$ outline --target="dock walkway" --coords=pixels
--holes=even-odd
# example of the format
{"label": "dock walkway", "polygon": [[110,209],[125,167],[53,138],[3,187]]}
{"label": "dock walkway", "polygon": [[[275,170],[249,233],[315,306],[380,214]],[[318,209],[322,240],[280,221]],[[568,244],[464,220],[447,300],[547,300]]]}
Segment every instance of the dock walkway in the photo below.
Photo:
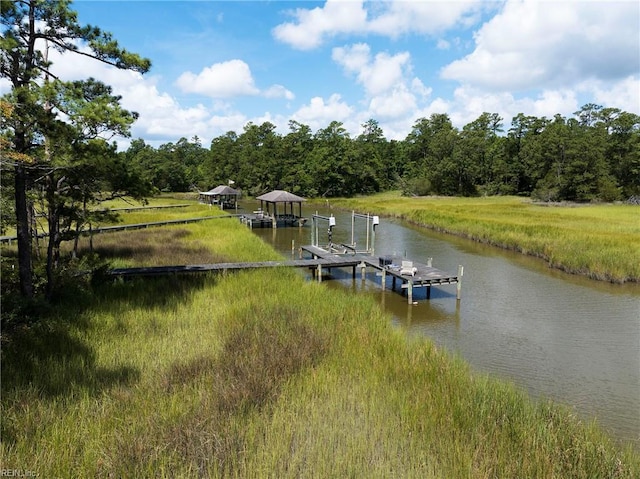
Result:
{"label": "dock walkway", "polygon": [[170,274],[208,272],[219,272],[266,268],[291,267],[315,269],[326,267],[345,267],[358,265],[360,261],[351,260],[343,261],[337,261],[331,258],[318,258],[316,259],[306,259],[275,261],[249,262],[233,262],[187,265],[117,268],[109,270],[107,275],[117,277],[160,276]]}
{"label": "dock walkway", "polygon": [[396,283],[400,281],[402,290],[407,290],[408,303],[413,304],[413,288],[426,288],[428,300],[430,296],[430,287],[440,285],[457,284],[457,298],[460,299],[460,289],[462,274],[462,267],[456,276],[422,263],[412,262],[413,274],[403,274],[401,267],[402,259],[387,256],[377,257],[362,253],[354,252],[343,254],[337,254],[316,246],[301,246],[301,253],[311,254],[312,258],[305,258],[277,261],[247,262],[235,262],[188,265],[118,268],[107,271],[109,276],[126,278],[143,276],[148,277],[172,274],[234,271],[250,269],[287,267],[306,268],[310,270],[317,281],[322,281],[324,269],[351,267],[355,279],[357,268],[361,268],[361,275],[364,280],[367,268],[375,269],[380,278],[383,291],[386,287],[386,275],[392,276],[393,282],[392,290],[396,288]]}

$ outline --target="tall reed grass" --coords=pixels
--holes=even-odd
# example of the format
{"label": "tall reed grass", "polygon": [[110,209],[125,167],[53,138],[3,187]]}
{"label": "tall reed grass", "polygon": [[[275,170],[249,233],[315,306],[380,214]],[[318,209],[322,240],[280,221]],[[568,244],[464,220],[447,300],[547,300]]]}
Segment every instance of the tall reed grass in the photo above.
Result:
{"label": "tall reed grass", "polygon": [[511,197],[454,198],[430,197],[411,198],[401,197],[399,193],[387,193],[368,197],[332,200],[335,206],[404,219],[418,225],[457,235],[541,258],[551,267],[601,280],[623,283],[640,281],[640,214],[637,206],[621,204],[565,205],[550,205],[535,203],[527,199]]}
{"label": "tall reed grass", "polygon": [[[278,269],[229,274],[110,282],[97,285],[90,302],[61,304],[47,319],[2,338],[2,410],[0,458],[4,470],[33,471],[43,477],[475,477],[609,477],[632,478],[640,476],[639,451],[615,443],[592,424],[584,424],[567,409],[544,401],[534,402],[514,386],[471,372],[464,362],[441,351],[428,340],[405,337],[371,299],[306,281],[292,270]],[[277,255],[243,227],[223,220],[184,226],[185,233],[170,239],[186,251],[193,240],[214,255],[246,260],[270,259]],[[155,230],[146,230],[147,244],[170,241]]]}

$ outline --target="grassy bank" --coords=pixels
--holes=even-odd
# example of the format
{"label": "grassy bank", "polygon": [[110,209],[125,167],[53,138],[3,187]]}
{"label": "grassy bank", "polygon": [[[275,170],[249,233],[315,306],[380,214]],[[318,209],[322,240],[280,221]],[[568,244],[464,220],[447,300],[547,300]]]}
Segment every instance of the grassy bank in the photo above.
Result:
{"label": "grassy bank", "polygon": [[[622,450],[592,424],[583,424],[568,411],[545,402],[533,403],[514,386],[471,373],[464,363],[445,354],[427,340],[409,339],[393,326],[373,300],[346,292],[331,291],[288,270],[263,270],[237,274],[106,283],[97,286],[91,295],[62,305],[40,324],[13,332],[2,344],[2,468],[36,472],[42,477],[476,477],[639,477],[640,457],[630,449]],[[122,252],[120,262],[153,261],[148,257],[169,255],[178,248],[186,255],[245,260],[271,259],[277,255],[236,221],[218,220],[168,229],[178,236],[162,236],[159,229],[136,232],[140,239]],[[110,235],[96,236],[96,246],[108,249],[103,243]]]}
{"label": "grassy bank", "polygon": [[429,197],[413,198],[403,197],[398,193],[388,193],[362,198],[332,200],[333,205],[358,211],[401,218],[419,225],[539,257],[548,262],[551,267],[601,280],[616,282],[640,281],[640,211],[637,206],[608,204],[551,206],[533,203],[527,199],[512,197],[456,198]]}

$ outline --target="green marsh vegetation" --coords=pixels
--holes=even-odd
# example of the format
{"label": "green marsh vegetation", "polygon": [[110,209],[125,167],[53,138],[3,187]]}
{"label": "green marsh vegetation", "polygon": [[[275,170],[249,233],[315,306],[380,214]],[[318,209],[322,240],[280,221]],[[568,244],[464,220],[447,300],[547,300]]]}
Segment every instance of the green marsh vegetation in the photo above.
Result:
{"label": "green marsh vegetation", "polygon": [[[568,410],[544,401],[534,402],[514,386],[471,372],[464,362],[441,351],[426,339],[408,339],[370,298],[325,288],[289,270],[279,269],[210,276],[164,278],[95,284],[83,301],[70,299],[57,304],[41,321],[2,337],[2,468],[36,471],[42,477],[491,477],[639,477],[640,457],[633,448],[617,445],[593,424],[584,424]],[[211,260],[267,260],[279,256],[235,220],[221,219],[176,227],[127,232],[119,242],[110,235],[96,235],[95,246],[107,250],[126,240],[132,249],[118,251],[120,263],[175,264],[177,251],[189,264]]]}
{"label": "green marsh vegetation", "polygon": [[386,193],[366,197],[332,200],[332,204],[339,207],[404,219],[418,225],[453,234],[538,257],[546,261],[551,267],[597,279],[620,283],[640,281],[640,211],[637,206],[625,204],[553,205],[538,203],[519,197],[482,197],[472,198],[450,197],[404,197],[397,193]]}

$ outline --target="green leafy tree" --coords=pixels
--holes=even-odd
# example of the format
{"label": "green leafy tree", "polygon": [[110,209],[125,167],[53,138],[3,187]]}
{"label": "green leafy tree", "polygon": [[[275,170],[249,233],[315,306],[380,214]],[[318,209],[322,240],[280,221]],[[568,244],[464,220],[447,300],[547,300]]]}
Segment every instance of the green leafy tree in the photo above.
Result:
{"label": "green leafy tree", "polygon": [[158,152],[150,145],[146,144],[143,139],[138,138],[131,141],[127,150],[118,154],[128,166],[130,171],[140,178],[154,189],[151,193],[154,193],[161,189],[158,185],[157,177],[158,173]]}
{"label": "green leafy tree", "polygon": [[237,146],[238,136],[234,131],[228,131],[227,133],[212,140],[210,147],[210,153],[205,161],[204,172],[204,180],[207,185],[206,188],[211,188],[221,184],[225,184],[230,180],[238,183],[238,187],[244,187],[240,181],[240,169],[239,150]]}
{"label": "green leafy tree", "polygon": [[279,188],[287,190],[297,194],[309,196],[317,196],[318,192],[315,188],[314,178],[310,172],[308,166],[311,160],[310,156],[314,146],[313,135],[309,126],[293,120],[289,121],[289,133],[282,138],[281,144],[282,148],[283,174]]}
{"label": "green leafy tree", "polygon": [[[58,142],[55,150],[47,150],[47,134],[59,134],[55,141],[65,137],[71,141],[75,135],[59,127],[58,114],[49,102],[53,97],[43,89],[48,88],[49,78],[53,85],[59,82],[53,73],[46,52],[47,45],[61,52],[82,55],[118,68],[147,72],[151,62],[121,48],[110,34],[90,25],[82,26],[78,23],[76,13],[70,9],[70,0],[1,0],[1,10],[2,34],[0,41],[0,74],[11,83],[11,92],[4,97],[14,110],[10,121],[2,125],[6,129],[3,133],[13,154],[11,161],[13,167],[20,290],[23,296],[30,297],[34,295],[32,257],[31,201],[28,194],[39,174],[52,168],[48,163],[55,153],[78,157]],[[93,106],[83,105],[69,109],[81,115],[95,116],[90,123],[96,133],[105,131],[101,125],[102,107],[111,103],[109,98]],[[69,101],[73,96],[73,86],[62,87],[52,86],[69,94]],[[89,51],[80,50],[79,43],[88,46]],[[84,88],[78,82],[74,88]],[[98,88],[96,82],[88,88]],[[129,120],[123,118],[121,127]]]}
{"label": "green leafy tree", "polygon": [[429,119],[422,118],[418,120],[405,140],[405,154],[409,164],[405,192],[413,194],[423,194],[432,193],[454,195],[458,189],[457,167],[454,160],[454,150],[458,137],[458,133],[447,114],[432,114]]}
{"label": "green leafy tree", "polygon": [[358,183],[354,168],[355,161],[354,150],[348,133],[341,122],[333,121],[326,128],[318,130],[314,136],[314,148],[310,156],[311,160],[309,167],[315,180],[315,187],[321,197],[351,196],[357,189]]}
{"label": "green leafy tree", "polygon": [[109,144],[101,135],[127,135],[129,126],[137,116],[121,108],[119,104],[120,97],[112,95],[111,88],[93,79],[84,81],[47,83],[41,91],[47,95],[46,103],[51,119],[43,125],[44,138],[43,159],[38,166],[39,176],[35,182],[41,195],[43,210],[46,214],[48,238],[47,257],[47,296],[51,296],[54,284],[54,270],[58,267],[60,246],[63,240],[71,239],[74,224],[76,233],[88,220],[88,205],[94,205],[104,199],[124,195],[140,196],[146,192],[138,178],[132,178],[122,171],[122,164],[117,163],[116,146]]}
{"label": "green leafy tree", "polygon": [[495,150],[499,138],[497,133],[502,131],[502,118],[497,114],[484,112],[474,121],[464,126],[459,136],[459,140],[457,144],[459,173],[458,174],[458,193],[470,193],[475,189],[475,185],[480,185],[486,190],[490,190],[491,186],[494,181],[493,176],[496,151]]}
{"label": "green leafy tree", "polygon": [[607,130],[606,151],[605,155],[609,166],[609,172],[614,176],[616,184],[622,189],[622,194],[628,197],[635,195],[640,195],[640,116],[613,108],[605,108],[599,111],[597,121]]}
{"label": "green leafy tree", "polygon": [[383,188],[388,187],[391,182],[393,167],[393,160],[386,156],[388,152],[387,143],[384,133],[378,122],[374,119],[370,119],[362,125],[363,131],[355,140],[356,170],[355,174],[359,177],[358,193],[371,193],[379,191]]}
{"label": "green leafy tree", "polygon": [[253,195],[259,195],[272,189],[282,175],[282,169],[280,163],[280,154],[279,137],[275,131],[276,126],[269,122],[258,125],[249,122],[245,127],[243,133],[239,135],[236,145],[239,163],[239,185]]}

